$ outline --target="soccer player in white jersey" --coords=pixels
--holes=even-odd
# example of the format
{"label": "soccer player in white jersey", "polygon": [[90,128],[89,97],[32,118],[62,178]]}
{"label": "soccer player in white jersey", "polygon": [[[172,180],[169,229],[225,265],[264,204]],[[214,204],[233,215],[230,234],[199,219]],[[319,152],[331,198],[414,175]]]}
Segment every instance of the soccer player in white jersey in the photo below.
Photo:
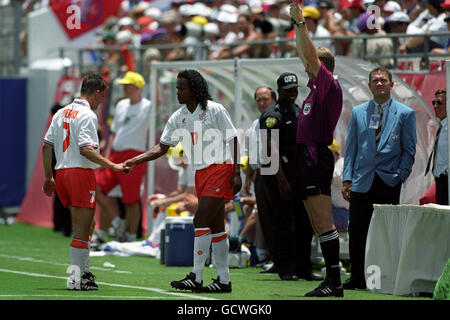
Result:
{"label": "soccer player in white jersey", "polygon": [[[134,166],[144,162],[154,160],[165,154],[169,147],[181,142],[186,155],[196,171],[195,176],[195,186],[199,204],[194,219],[195,236],[194,241],[194,265],[192,271],[183,279],[179,281],[172,281],[171,286],[178,289],[196,292],[232,292],[228,263],[229,244],[224,222],[225,214],[225,200],[232,200],[241,187],[242,183],[240,173],[237,133],[226,110],[221,104],[211,101],[207,83],[200,73],[194,70],[183,70],[178,74],[176,83],[178,102],[184,106],[171,115],[165,127],[159,143],[146,152],[129,160],[124,163],[127,169],[133,169]],[[218,272],[218,277],[208,286],[203,286],[202,276],[211,243],[213,254]]]}
{"label": "soccer player in white jersey", "polygon": [[[95,285],[95,276],[89,271],[89,237],[92,229],[96,200],[96,183],[94,169],[100,165],[118,171],[127,171],[122,164],[116,164],[103,157],[98,151],[99,145],[97,129],[98,123],[97,117],[94,111],[102,101],[105,95],[108,84],[97,74],[88,74],[83,80],[81,90],[81,96],[72,103],[61,109],[53,116],[52,121],[45,135],[42,153],[43,157],[44,176],[43,191],[48,196],[52,196],[55,189],[65,208],[69,206],[72,218],[74,233],[70,248],[71,267],[69,271],[70,275],[67,282],[67,288],[71,290],[97,290],[99,286]],[[53,149],[56,157],[56,175],[53,177],[51,164]]]}

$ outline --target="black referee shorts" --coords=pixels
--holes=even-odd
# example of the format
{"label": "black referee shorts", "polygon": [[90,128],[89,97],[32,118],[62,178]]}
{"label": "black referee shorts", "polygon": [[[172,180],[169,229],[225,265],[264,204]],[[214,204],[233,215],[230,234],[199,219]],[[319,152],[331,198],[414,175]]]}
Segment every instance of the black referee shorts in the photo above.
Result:
{"label": "black referee shorts", "polygon": [[318,161],[318,165],[315,164],[311,157],[305,144],[298,144],[298,150],[299,172],[297,181],[299,188],[299,194],[304,201],[309,196],[323,194],[331,196],[331,182],[333,177],[334,165],[334,158],[332,152],[327,145],[321,144],[317,144]]}

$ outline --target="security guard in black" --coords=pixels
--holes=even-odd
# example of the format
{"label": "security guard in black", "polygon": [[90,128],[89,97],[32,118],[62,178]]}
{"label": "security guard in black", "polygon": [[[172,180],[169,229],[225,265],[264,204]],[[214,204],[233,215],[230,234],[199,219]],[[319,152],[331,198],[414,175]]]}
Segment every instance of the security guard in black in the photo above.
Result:
{"label": "security guard in black", "polygon": [[279,169],[277,175],[262,175],[274,204],[274,210],[272,219],[275,235],[274,262],[281,280],[295,280],[299,278],[312,280],[311,251],[311,243],[313,232],[308,216],[300,197],[296,196],[296,179],[298,167],[296,135],[300,108],[295,102],[298,95],[298,87],[297,76],[292,73],[284,73],[277,79],[279,99],[277,103],[268,108],[260,117],[260,129],[267,129],[267,144],[263,146],[263,155],[269,147],[271,140],[274,136],[274,130],[278,131],[279,139],[273,141],[279,152]]}

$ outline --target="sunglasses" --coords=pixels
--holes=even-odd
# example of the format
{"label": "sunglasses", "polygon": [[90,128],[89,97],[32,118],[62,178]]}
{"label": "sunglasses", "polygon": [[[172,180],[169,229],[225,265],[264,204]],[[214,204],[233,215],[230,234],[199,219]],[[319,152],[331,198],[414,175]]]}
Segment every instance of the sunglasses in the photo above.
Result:
{"label": "sunglasses", "polygon": [[437,104],[440,106],[444,104],[444,102],[437,100],[432,100],[432,104],[433,106]]}

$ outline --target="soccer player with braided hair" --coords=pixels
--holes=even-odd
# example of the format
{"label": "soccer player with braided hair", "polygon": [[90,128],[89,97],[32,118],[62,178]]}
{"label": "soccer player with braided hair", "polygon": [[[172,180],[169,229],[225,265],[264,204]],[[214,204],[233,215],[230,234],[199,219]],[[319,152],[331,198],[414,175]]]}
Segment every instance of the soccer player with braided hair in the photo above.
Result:
{"label": "soccer player with braided hair", "polygon": [[182,78],[186,79],[190,84],[192,88],[196,88],[193,94],[198,102],[202,110],[206,110],[207,105],[207,101],[212,99],[209,92],[208,85],[206,81],[197,71],[193,70],[183,70],[178,74],[178,78]]}
{"label": "soccer player with braided hair", "polygon": [[[228,263],[229,242],[224,223],[225,200],[232,200],[241,187],[242,183],[240,173],[237,133],[228,113],[222,105],[211,100],[207,83],[201,74],[195,70],[183,70],[178,74],[176,86],[178,102],[183,106],[172,114],[165,127],[159,143],[146,152],[129,160],[124,163],[127,169],[133,169],[135,165],[148,161],[154,160],[165,154],[170,147],[181,143],[188,159],[196,171],[195,178],[196,191],[199,202],[194,218],[195,237],[194,242],[194,263],[192,271],[184,279],[170,282],[173,288],[198,292],[208,292],[213,293],[232,292]],[[209,286],[203,286],[202,275],[211,244],[212,252],[218,272],[218,276]]]}

